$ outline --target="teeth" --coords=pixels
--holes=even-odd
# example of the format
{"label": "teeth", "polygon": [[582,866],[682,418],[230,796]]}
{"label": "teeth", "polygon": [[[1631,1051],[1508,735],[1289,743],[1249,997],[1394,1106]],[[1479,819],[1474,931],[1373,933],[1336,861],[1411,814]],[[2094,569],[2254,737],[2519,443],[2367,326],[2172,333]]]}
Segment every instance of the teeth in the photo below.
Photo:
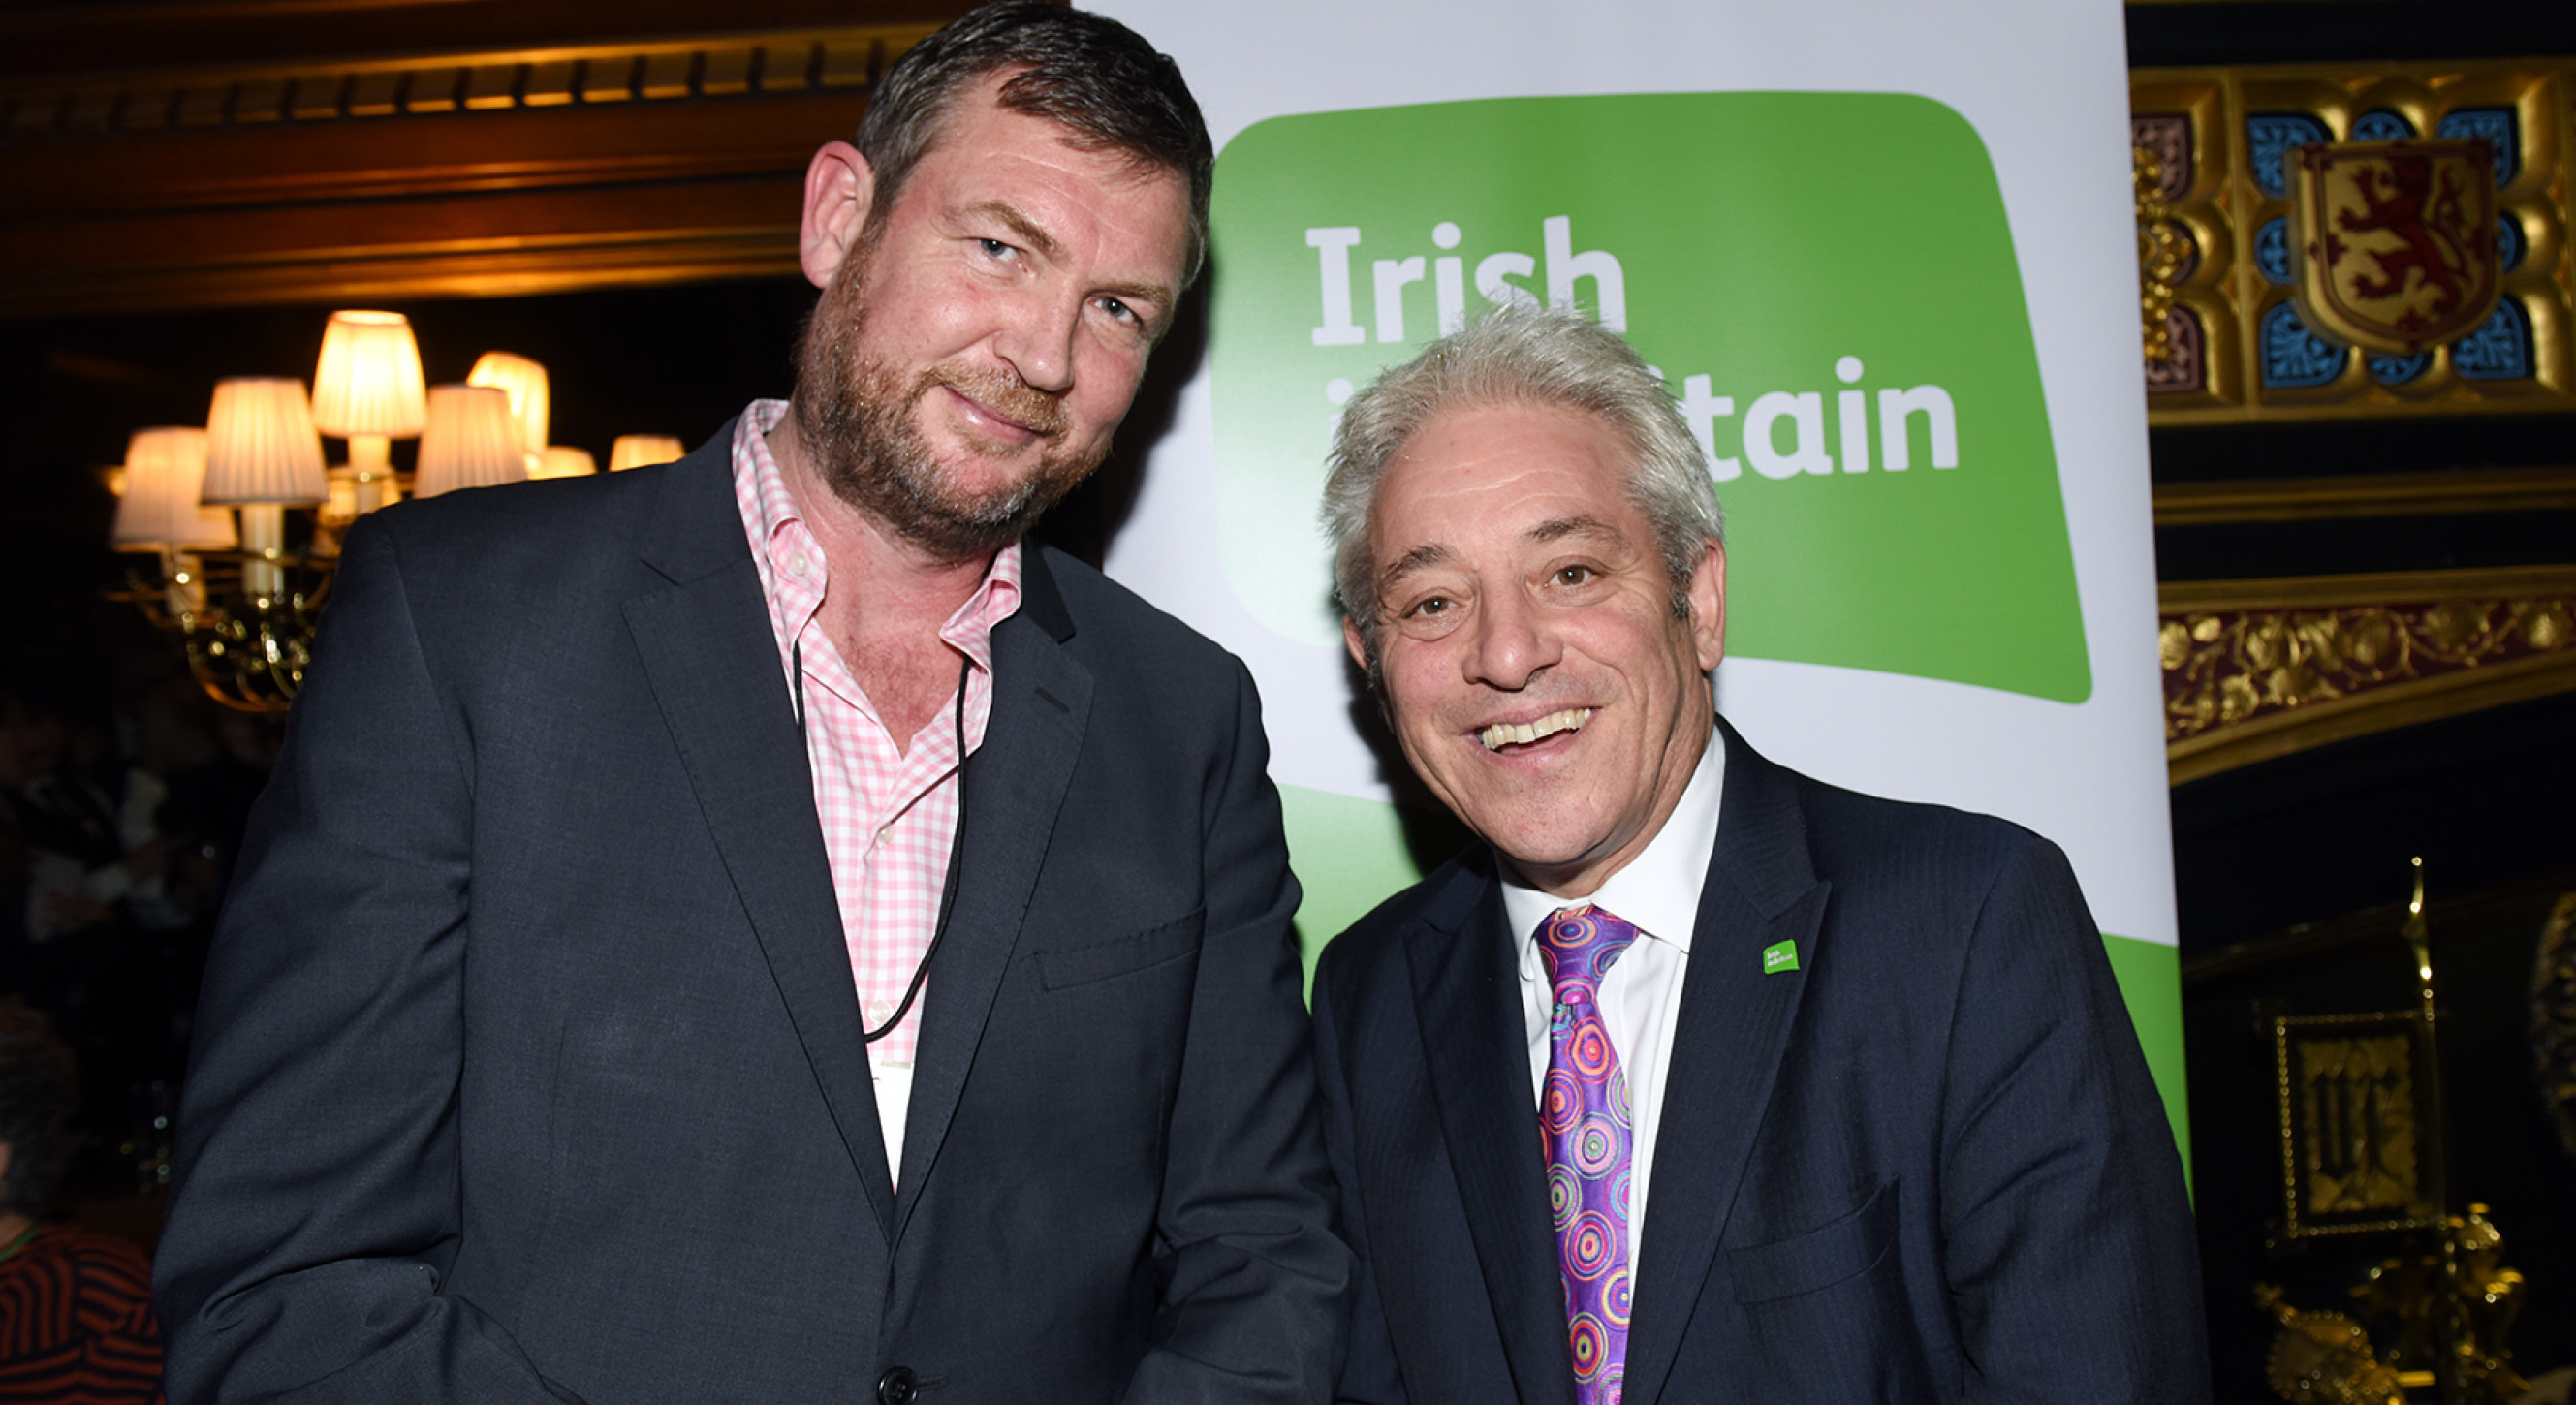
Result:
{"label": "teeth", "polygon": [[1562,709],[1532,722],[1515,724],[1493,724],[1481,730],[1479,738],[1489,750],[1497,750],[1507,744],[1529,744],[1561,731],[1580,729],[1595,711],[1589,708]]}

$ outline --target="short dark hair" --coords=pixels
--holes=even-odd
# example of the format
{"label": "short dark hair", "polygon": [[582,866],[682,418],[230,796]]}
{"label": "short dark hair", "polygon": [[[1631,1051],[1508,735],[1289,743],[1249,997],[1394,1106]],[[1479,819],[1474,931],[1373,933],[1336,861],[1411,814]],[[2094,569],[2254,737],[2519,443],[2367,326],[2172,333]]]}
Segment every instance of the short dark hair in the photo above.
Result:
{"label": "short dark hair", "polygon": [[78,1104],[78,1070],[71,1051],[55,1036],[47,1017],[15,997],[0,998],[0,1140],[12,1151],[5,1176],[0,1176],[0,1210],[35,1216],[48,1207],[62,1177],[73,1142],[68,1123]]}
{"label": "short dark hair", "polygon": [[1146,165],[1171,169],[1187,180],[1190,216],[1183,282],[1194,281],[1205,254],[1214,153],[1204,122],[1175,62],[1117,21],[1057,4],[1004,0],[975,9],[913,46],[889,69],[871,97],[854,143],[874,175],[872,222],[891,210],[914,167],[932,149],[959,93],[996,72],[1012,72],[997,95],[1006,110],[1051,120],[1067,129],[1076,148],[1121,152]]}

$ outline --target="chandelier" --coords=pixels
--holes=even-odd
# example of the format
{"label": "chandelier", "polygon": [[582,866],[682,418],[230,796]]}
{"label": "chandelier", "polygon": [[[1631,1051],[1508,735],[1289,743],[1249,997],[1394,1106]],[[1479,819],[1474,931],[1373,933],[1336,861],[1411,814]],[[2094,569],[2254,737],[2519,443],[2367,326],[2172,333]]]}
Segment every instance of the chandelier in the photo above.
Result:
{"label": "chandelier", "polygon": [[[157,427],[133,434],[124,465],[111,545],[131,557],[125,597],[182,645],[195,681],[217,702],[247,712],[283,713],[305,680],[317,620],[338,562],[340,537],[358,517],[401,500],[532,478],[588,475],[596,470],[588,452],[549,444],[550,394],[545,367],[524,356],[492,351],[479,359],[463,383],[426,386],[412,328],[399,312],[340,311],[328,320],[309,398],[302,380],[245,376],[218,382],[204,427]],[[611,471],[679,458],[680,442],[664,436],[624,436],[612,451]],[[403,473],[391,464],[391,440],[418,438],[415,471]],[[346,463],[329,465],[321,441],[326,434],[346,441]]]}

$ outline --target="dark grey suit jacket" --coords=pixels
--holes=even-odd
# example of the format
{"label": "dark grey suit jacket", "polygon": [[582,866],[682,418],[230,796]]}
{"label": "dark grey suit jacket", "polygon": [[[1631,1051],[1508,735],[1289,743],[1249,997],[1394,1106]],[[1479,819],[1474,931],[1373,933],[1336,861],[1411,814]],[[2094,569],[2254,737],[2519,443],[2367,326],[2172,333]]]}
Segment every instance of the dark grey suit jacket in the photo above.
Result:
{"label": "dark grey suit jacket", "polygon": [[987,740],[969,764],[958,903],[928,983],[899,1191],[890,1182],[809,771],[729,480],[730,429],[670,468],[458,494],[365,519],[351,534],[313,668],[217,935],[179,1127],[180,1176],[157,1272],[173,1399],[852,1402],[902,1367],[932,1405],[1045,1401],[1290,1401],[1322,1398],[1340,1345],[1350,1259],[1329,1231],[1330,1183],[1316,1127],[1281,823],[1250,678],[1233,658],[1068,557],[1031,548],[1021,609],[994,631],[995,693]]}
{"label": "dark grey suit jacket", "polygon": [[[2129,1402],[2169,1405],[2208,1399],[2195,1244],[2177,1153],[2100,942],[2066,862],[2053,845],[2000,820],[1852,794],[1772,766],[1721,724],[1727,755],[1721,819],[1691,945],[1639,1254],[1625,1376],[1627,1405],[1691,1402]],[[1344,1397],[1367,1402],[1569,1405],[1575,1400],[1517,974],[1491,855],[1480,848],[1382,906],[1328,946],[1315,988],[1319,1069],[1347,1229],[1364,1267]],[[1795,941],[1798,970],[1765,975],[1763,950]]]}

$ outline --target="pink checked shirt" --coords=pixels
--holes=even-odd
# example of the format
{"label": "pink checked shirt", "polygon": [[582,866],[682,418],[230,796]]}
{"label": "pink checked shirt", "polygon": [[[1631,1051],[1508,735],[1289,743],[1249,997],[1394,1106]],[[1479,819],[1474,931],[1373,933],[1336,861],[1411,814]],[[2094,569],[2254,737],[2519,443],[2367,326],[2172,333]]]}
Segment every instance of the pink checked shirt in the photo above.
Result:
{"label": "pink checked shirt", "polygon": [[[734,487],[789,687],[798,687],[794,660],[801,657],[804,728],[815,797],[862,1019],[871,1031],[891,1017],[932,937],[958,822],[959,761],[953,700],[899,749],[817,617],[828,579],[824,554],[803,522],[764,440],[789,408],[784,400],[758,400],[740,418],[732,448]],[[991,630],[1017,610],[1021,599],[1022,549],[1016,543],[998,552],[982,583],[941,628],[941,637],[969,660],[964,727],[967,751],[980,747],[989,721],[992,695]],[[869,1049],[891,1172],[900,1175],[902,1141],[924,993],[899,1026]]]}

